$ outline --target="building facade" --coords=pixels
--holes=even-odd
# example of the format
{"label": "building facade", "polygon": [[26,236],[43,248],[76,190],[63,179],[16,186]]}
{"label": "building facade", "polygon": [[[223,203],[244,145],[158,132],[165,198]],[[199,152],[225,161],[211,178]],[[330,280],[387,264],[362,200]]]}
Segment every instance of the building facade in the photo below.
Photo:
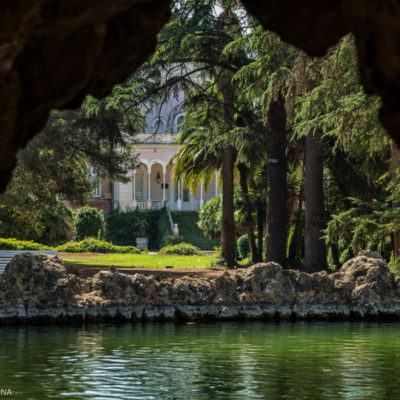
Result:
{"label": "building facade", "polygon": [[77,201],[68,201],[67,204],[72,209],[76,210],[86,205],[96,208],[103,211],[104,215],[107,215],[114,207],[114,184],[108,180],[103,180],[98,178],[94,184],[94,191],[93,195],[83,202]]}
{"label": "building facade", "polygon": [[127,183],[116,182],[115,183],[96,181],[94,195],[87,201],[90,206],[101,208],[106,215],[113,208],[119,208],[123,210],[138,208],[142,210],[149,209],[159,209],[165,206],[172,211],[181,211],[197,210],[203,206],[205,202],[213,198],[218,194],[217,172],[213,177],[207,189],[201,181],[196,193],[192,193],[179,182],[173,182],[172,178],[174,165],[169,162],[179,149],[179,145],[175,144],[184,120],[184,116],[181,106],[183,98],[171,98],[161,105],[153,108],[147,115],[145,119],[143,132],[135,136],[135,153],[141,162],[137,169],[131,172],[131,181]]}

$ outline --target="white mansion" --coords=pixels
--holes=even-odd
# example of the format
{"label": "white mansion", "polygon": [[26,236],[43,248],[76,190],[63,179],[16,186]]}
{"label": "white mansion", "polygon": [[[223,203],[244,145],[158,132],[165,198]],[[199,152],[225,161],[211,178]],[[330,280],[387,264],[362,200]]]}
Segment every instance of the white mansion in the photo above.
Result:
{"label": "white mansion", "polygon": [[90,205],[102,209],[106,213],[112,209],[119,207],[123,209],[131,208],[148,209],[159,209],[165,206],[172,211],[183,210],[197,210],[206,202],[218,194],[217,180],[215,175],[206,190],[202,182],[196,193],[192,193],[179,182],[172,182],[173,166],[168,163],[178,150],[179,145],[175,144],[184,118],[179,99],[170,99],[169,101],[155,108],[147,114],[145,121],[144,132],[135,136],[135,154],[139,155],[140,163],[138,168],[132,172],[132,182],[124,183],[116,182],[112,183],[99,181],[93,197],[89,201]]}

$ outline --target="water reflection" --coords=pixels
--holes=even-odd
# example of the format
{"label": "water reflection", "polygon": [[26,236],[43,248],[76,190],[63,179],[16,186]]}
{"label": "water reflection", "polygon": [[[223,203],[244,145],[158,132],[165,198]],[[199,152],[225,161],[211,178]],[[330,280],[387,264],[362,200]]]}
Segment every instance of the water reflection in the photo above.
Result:
{"label": "water reflection", "polygon": [[143,324],[115,326],[0,328],[0,388],[10,388],[18,393],[11,398],[35,399],[209,399],[397,399],[400,388],[396,373],[400,367],[400,324],[322,323],[248,323],[225,323],[189,325],[159,324]]}

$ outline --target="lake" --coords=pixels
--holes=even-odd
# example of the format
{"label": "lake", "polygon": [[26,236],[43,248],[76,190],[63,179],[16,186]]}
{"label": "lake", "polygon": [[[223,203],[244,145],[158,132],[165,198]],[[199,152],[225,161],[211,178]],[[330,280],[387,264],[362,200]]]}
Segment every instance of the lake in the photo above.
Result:
{"label": "lake", "polygon": [[400,370],[400,323],[327,323],[307,322],[285,323],[225,323],[176,324],[134,324],[102,326],[55,327],[0,327],[0,399],[158,399],[360,399],[400,399],[400,380],[396,377]]}

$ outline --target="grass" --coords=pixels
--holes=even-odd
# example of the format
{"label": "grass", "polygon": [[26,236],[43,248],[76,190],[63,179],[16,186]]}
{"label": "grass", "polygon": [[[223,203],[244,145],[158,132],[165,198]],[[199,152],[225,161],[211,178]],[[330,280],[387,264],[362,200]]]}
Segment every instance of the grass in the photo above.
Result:
{"label": "grass", "polygon": [[133,266],[139,268],[164,268],[168,265],[171,265],[175,268],[208,268],[212,266],[215,261],[215,256],[184,256],[162,255],[128,254],[112,254],[90,253],[59,253],[59,257],[67,264],[103,265],[114,265],[118,267],[131,267]]}

